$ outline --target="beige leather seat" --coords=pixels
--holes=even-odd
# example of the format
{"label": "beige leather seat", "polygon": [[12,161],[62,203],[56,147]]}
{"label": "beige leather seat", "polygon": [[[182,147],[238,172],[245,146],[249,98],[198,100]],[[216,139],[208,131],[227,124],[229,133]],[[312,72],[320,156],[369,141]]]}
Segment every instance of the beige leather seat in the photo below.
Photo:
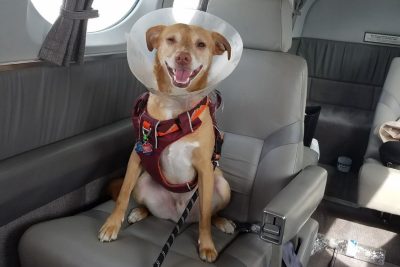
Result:
{"label": "beige leather seat", "polygon": [[370,136],[367,151],[365,157],[365,164],[360,168],[359,176],[358,203],[363,207],[377,210],[388,213],[400,215],[400,170],[386,167],[381,164],[379,153],[379,148],[382,142],[378,136],[374,133],[376,128],[388,121],[398,120],[400,117],[400,58],[394,58],[392,63],[383,88],[382,94],[378,103]]}
{"label": "beige leather seat", "polygon": [[[177,238],[163,266],[252,266],[270,266],[281,267],[282,245],[292,239],[299,247],[297,253],[304,267],[307,263],[318,228],[317,222],[309,218],[323,197],[326,181],[326,171],[316,165],[303,169],[303,131],[307,76],[307,66],[302,58],[285,53],[291,46],[292,9],[288,0],[229,0],[231,1],[215,0],[210,2],[208,12],[218,15],[236,27],[244,39],[245,48],[241,62],[233,74],[219,86],[224,99],[224,109],[218,116],[222,130],[226,132],[221,162],[221,167],[233,191],[230,205],[223,212],[225,216],[240,221],[262,222],[266,216],[265,227],[277,229],[278,233],[268,236],[275,244],[262,241],[256,234],[226,235],[213,228],[213,236],[220,255],[214,264],[208,265],[200,261],[197,251],[197,225],[188,226]],[[113,203],[109,201],[89,211],[73,216],[46,222],[31,227],[21,239],[19,249],[22,267],[56,266],[60,267],[83,266],[112,267],[151,266],[161,249],[174,224],[170,222],[151,217],[133,225],[125,225],[116,241],[109,243],[99,243],[96,233],[113,207]],[[285,218],[285,225],[278,224],[280,218]]]}

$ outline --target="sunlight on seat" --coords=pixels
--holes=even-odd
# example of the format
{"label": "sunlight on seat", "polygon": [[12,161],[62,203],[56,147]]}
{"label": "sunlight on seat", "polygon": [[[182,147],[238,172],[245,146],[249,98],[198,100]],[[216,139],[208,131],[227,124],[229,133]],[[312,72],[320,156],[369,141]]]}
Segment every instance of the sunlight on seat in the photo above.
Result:
{"label": "sunlight on seat", "polygon": [[359,194],[358,201],[361,206],[377,210],[394,214],[400,214],[400,206],[395,203],[400,203],[400,170],[386,167],[379,163],[376,163],[372,161],[369,161],[363,165],[360,171],[359,180]]}

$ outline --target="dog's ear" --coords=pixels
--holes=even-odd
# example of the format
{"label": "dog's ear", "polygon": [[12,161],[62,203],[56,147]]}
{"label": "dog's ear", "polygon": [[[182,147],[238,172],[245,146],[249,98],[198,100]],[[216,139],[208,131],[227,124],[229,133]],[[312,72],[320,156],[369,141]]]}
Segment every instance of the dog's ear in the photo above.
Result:
{"label": "dog's ear", "polygon": [[214,41],[215,44],[214,49],[214,54],[216,55],[220,55],[227,51],[228,55],[228,60],[230,60],[231,56],[231,46],[225,37],[220,34],[216,32],[212,32],[212,37]]}
{"label": "dog's ear", "polygon": [[159,44],[159,36],[166,26],[164,25],[158,25],[148,29],[146,33],[146,41],[148,50],[151,51],[155,48],[157,49]]}

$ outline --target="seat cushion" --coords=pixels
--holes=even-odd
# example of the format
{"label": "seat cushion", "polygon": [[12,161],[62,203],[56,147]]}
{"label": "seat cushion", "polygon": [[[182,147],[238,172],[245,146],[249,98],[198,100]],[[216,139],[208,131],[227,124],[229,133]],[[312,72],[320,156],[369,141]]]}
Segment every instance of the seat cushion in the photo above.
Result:
{"label": "seat cushion", "polygon": [[394,214],[400,215],[400,196],[398,190],[400,187],[400,170],[395,169],[384,166],[379,162],[369,158],[360,170],[359,175],[358,203],[363,207],[364,207]]}
{"label": "seat cushion", "polygon": [[386,78],[381,97],[377,106],[372,126],[367,151],[364,158],[370,158],[379,159],[379,148],[382,143],[380,139],[375,133],[375,129],[380,126],[384,123],[389,121],[398,120],[400,115],[400,57],[393,59],[388,74]]}
{"label": "seat cushion", "polygon": [[[19,245],[20,260],[23,267],[37,267],[48,266],[69,267],[73,266],[120,267],[125,266],[134,267],[152,266],[169,234],[174,226],[173,222],[159,219],[152,216],[132,225],[124,225],[116,241],[109,243],[100,243],[97,238],[97,233],[115,204],[109,201],[89,211],[73,216],[54,220],[38,224],[30,228],[23,236]],[[166,266],[268,266],[271,252],[271,245],[259,240],[257,235],[250,234],[238,236],[225,234],[213,227],[213,236],[217,250],[222,251],[216,263],[212,265],[204,263],[199,259],[197,251],[198,225],[194,224],[187,227],[176,239],[163,265]]]}

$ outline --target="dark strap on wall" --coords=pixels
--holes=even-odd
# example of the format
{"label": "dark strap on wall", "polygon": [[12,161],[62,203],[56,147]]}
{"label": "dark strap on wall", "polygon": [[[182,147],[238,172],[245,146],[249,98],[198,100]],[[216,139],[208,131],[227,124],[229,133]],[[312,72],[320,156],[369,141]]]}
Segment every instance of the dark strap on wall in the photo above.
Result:
{"label": "dark strap on wall", "polygon": [[62,8],[60,12],[60,15],[65,18],[75,20],[83,20],[93,18],[95,18],[99,16],[98,10],[89,9],[91,10],[74,11],[68,10],[64,8]]}
{"label": "dark strap on wall", "polygon": [[297,17],[301,15],[301,10],[305,4],[305,2],[308,0],[294,0],[293,14],[292,18],[293,24],[294,27]]}
{"label": "dark strap on wall", "polygon": [[94,0],[64,0],[60,15],[53,25],[45,39],[39,52],[39,58],[57,65],[69,66],[71,62],[83,63],[85,49],[87,25],[88,19],[98,17],[98,11],[90,9]]}
{"label": "dark strap on wall", "polygon": [[200,0],[199,3],[199,5],[197,9],[205,12],[207,11],[209,0]]}

